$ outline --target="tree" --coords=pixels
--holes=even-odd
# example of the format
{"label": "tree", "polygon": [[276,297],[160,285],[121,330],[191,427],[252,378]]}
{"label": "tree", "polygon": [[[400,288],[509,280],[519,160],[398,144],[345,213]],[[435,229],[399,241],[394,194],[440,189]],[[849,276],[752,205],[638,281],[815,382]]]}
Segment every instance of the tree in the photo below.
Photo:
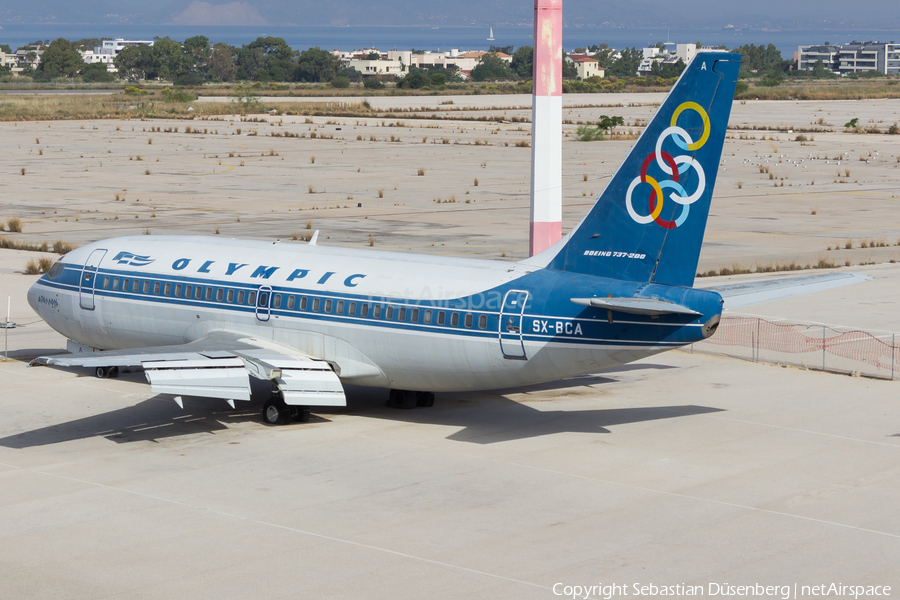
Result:
{"label": "tree", "polygon": [[620,58],[612,62],[607,71],[607,76],[629,77],[635,77],[643,57],[642,49],[633,48],[622,49]]}
{"label": "tree", "polygon": [[503,46],[497,46],[491,45],[488,51],[490,53],[501,53],[509,55],[513,54],[513,45]]}
{"label": "tree", "polygon": [[[236,75],[237,79],[254,79],[260,81],[286,81],[291,78],[295,70],[293,51],[282,38],[274,37],[261,37],[253,42],[240,48],[237,52],[237,58],[238,70]],[[334,77],[334,72],[320,81],[327,81]]]}
{"label": "tree", "polygon": [[148,76],[169,80],[173,80],[188,71],[188,66],[184,58],[184,49],[181,44],[167,37],[155,41],[151,51],[153,72]]}
{"label": "tree", "polygon": [[397,82],[397,87],[404,89],[418,89],[430,84],[431,80],[426,71],[423,70],[416,67],[410,67],[405,76]]}
{"label": "tree", "polygon": [[476,81],[497,80],[516,80],[518,75],[511,69],[507,62],[493,53],[489,53],[482,56],[480,62],[472,71],[470,76],[472,80]]}
{"label": "tree", "polygon": [[440,86],[445,84],[447,80],[446,74],[439,72],[435,72],[430,74],[430,82],[432,86]]}
{"label": "tree", "polygon": [[818,59],[815,64],[812,71],[814,77],[819,78],[835,78],[838,76],[830,70],[825,67],[822,59]]}
{"label": "tree", "polygon": [[50,44],[48,48],[44,51],[38,70],[46,74],[56,74],[63,77],[72,77],[78,73],[84,66],[84,62],[81,56],[72,44],[63,38],[59,38]]}
{"label": "tree", "polygon": [[297,68],[294,77],[295,80],[312,82],[329,81],[334,78],[342,66],[340,60],[328,52],[319,48],[312,48],[300,53]]}
{"label": "tree", "polygon": [[195,74],[204,79],[208,77],[209,63],[212,51],[207,37],[201,35],[186,39],[183,44],[183,57],[185,70],[189,74]]}
{"label": "tree", "polygon": [[337,76],[330,81],[330,85],[335,88],[349,88],[351,83],[349,78],[341,76]]}
{"label": "tree", "polygon": [[345,67],[340,69],[337,73],[337,77],[343,77],[347,78],[350,82],[358,82],[362,81],[363,75],[360,71],[352,67]]}
{"label": "tree", "polygon": [[85,66],[82,72],[82,78],[84,82],[105,83],[111,82],[115,80],[115,77],[113,73],[109,72],[105,64],[101,63],[93,63]]}
{"label": "tree", "polygon": [[588,125],[581,125],[576,130],[576,136],[579,141],[593,141],[604,140],[611,129],[618,126],[624,125],[624,119],[619,116],[611,116],[601,115],[599,120],[596,126],[592,127]]}
{"label": "tree", "polygon": [[527,79],[533,77],[533,48],[530,46],[521,46],[514,52],[510,66],[520,78]]}
{"label": "tree", "polygon": [[657,77],[667,79],[680,76],[686,67],[685,63],[679,58],[676,63],[661,63],[655,60],[651,66],[651,75]]}
{"label": "tree", "polygon": [[0,52],[3,52],[7,54],[11,54],[13,52],[8,44],[0,44]]}
{"label": "tree", "polygon": [[236,48],[220,42],[215,44],[211,50],[208,62],[208,75],[213,79],[225,82],[233,80],[238,69],[236,61]]}
{"label": "tree", "polygon": [[124,48],[115,58],[113,62],[118,72],[120,78],[132,80],[145,79],[149,77],[154,68],[153,63],[152,47],[145,45],[138,45]]}
{"label": "tree", "polygon": [[365,59],[368,60],[381,60],[381,54],[377,52],[371,52],[366,55]]}

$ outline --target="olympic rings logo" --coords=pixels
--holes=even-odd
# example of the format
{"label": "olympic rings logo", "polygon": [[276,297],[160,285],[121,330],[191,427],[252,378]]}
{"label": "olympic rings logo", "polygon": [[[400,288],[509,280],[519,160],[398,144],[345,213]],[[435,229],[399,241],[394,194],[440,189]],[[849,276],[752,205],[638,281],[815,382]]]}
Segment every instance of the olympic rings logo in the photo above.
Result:
{"label": "olympic rings logo", "polygon": [[[671,136],[673,141],[682,151],[693,152],[704,146],[710,136],[710,123],[708,113],[696,102],[684,102],[675,110],[669,127],[662,132],[656,143],[655,152],[647,156],[642,165],[640,174],[631,183],[626,194],[626,207],[631,218],[639,224],[648,224],[653,222],[666,229],[677,228],[685,222],[689,214],[689,206],[699,200],[705,190],[706,180],[704,171],[700,163],[690,156],[682,155],[673,158],[669,153],[662,151],[663,142]],[[703,122],[703,135],[695,142],[685,129],[677,126],[678,117],[686,110],[692,110],[699,114]],[[636,187],[642,183],[649,184],[652,188],[649,196],[648,207],[649,214],[641,215],[635,209],[633,203],[633,194]],[[672,190],[668,197],[681,206],[681,212],[675,220],[671,221],[660,218],[664,201],[663,189]],[[691,195],[678,180],[687,170],[694,167],[698,177],[697,189]],[[672,178],[668,180],[658,181],[647,173],[648,167],[654,161],[665,174]]]}

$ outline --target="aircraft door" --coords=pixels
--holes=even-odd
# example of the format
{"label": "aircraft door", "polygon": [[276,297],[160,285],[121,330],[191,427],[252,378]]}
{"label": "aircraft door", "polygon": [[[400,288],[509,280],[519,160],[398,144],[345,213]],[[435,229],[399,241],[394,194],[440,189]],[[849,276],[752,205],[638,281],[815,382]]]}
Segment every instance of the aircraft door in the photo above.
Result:
{"label": "aircraft door", "polygon": [[528,291],[510,290],[505,295],[500,316],[499,331],[499,338],[501,350],[504,358],[510,359],[527,360],[526,352],[524,346],[522,329],[523,323],[523,315],[528,297]]}
{"label": "aircraft door", "polygon": [[269,321],[271,314],[271,302],[272,290],[271,286],[262,286],[258,289],[256,306],[255,310],[256,318],[263,323]]}
{"label": "aircraft door", "polygon": [[81,274],[79,295],[80,307],[86,310],[94,310],[95,306],[94,301],[94,293],[97,277],[98,268],[103,258],[108,251],[104,249],[97,249],[92,252],[85,263]]}

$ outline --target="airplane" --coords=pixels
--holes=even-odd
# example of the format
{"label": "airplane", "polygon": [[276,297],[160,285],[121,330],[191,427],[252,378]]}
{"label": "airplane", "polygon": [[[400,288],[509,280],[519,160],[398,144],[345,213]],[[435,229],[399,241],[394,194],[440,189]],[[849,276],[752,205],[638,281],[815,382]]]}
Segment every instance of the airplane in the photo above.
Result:
{"label": "airplane", "polygon": [[102,240],[76,249],[61,258],[28,292],[28,302],[51,327],[69,339],[69,354],[39,357],[30,364],[92,368],[98,377],[116,377],[121,369],[142,369],[154,393],[171,394],[180,406],[185,395],[244,401],[250,400],[250,377],[270,382],[272,393],[262,406],[262,420],[273,425],[308,420],[311,408],[346,406],[344,384],[390,388],[388,406],[399,408],[432,407],[435,392],[487,390],[548,382],[596,372],[712,337],[720,322],[725,295],[753,302],[856,282],[860,275],[831,275],[705,290],[693,286],[740,65],[740,54],[703,52],[690,63],[588,214],[561,241],[529,259],[512,262],[321,246],[314,239],[305,244],[195,236],[133,236]]}

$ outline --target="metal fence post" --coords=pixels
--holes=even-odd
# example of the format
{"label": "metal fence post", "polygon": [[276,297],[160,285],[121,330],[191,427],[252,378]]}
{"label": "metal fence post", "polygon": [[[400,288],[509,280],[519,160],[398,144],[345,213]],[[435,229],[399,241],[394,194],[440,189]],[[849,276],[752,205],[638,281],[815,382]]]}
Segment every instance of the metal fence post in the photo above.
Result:
{"label": "metal fence post", "polygon": [[755,347],[755,362],[759,362],[760,337],[761,324],[761,320],[759,317],[757,320],[756,349]]}
{"label": "metal fence post", "polygon": [[823,373],[826,369],[825,363],[826,361],[826,349],[825,338],[826,332],[826,328],[823,324],[822,329],[823,329],[822,346],[823,358],[822,367]]}
{"label": "metal fence post", "polygon": [[895,363],[896,340],[896,334],[892,334],[892,344],[891,363],[892,367],[891,380],[894,381]]}

